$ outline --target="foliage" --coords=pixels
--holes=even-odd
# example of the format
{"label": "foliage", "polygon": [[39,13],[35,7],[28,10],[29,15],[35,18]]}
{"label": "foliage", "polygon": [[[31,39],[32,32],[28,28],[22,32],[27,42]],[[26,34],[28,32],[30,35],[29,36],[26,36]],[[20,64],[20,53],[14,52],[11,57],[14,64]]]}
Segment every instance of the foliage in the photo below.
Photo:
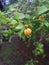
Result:
{"label": "foliage", "polygon": [[[34,48],[34,50],[32,50],[32,54],[34,54],[35,56],[38,56],[38,55],[42,57],[45,55],[45,52],[44,52],[44,44],[49,44],[49,6],[48,5],[49,3],[48,3],[49,1],[48,0],[47,1],[46,0],[38,0],[39,4],[36,3],[36,1],[33,2],[33,3],[30,3],[30,2],[29,3],[28,2],[26,3],[26,1],[23,2],[23,1],[21,0],[21,2],[18,2],[18,4],[16,6],[11,5],[11,6],[8,7],[8,10],[6,12],[2,12],[0,11],[0,29],[1,31],[0,31],[1,35],[4,37],[8,39],[10,39],[8,41],[10,41],[11,42],[11,39],[14,34],[18,34],[19,37],[23,39],[23,41],[26,41],[27,40],[27,43],[28,43],[27,48],[30,47],[31,44],[33,44],[35,48]],[[32,63],[32,61],[30,61],[26,65],[35,65]],[[19,5],[21,5],[21,3],[23,3],[23,7],[22,7],[22,10],[21,7],[20,7],[21,10],[19,10]],[[25,29],[30,28],[25,32],[25,34],[24,34],[24,31]],[[26,33],[29,34],[30,33],[30,35],[25,35]],[[2,42],[2,40],[0,40],[0,42]],[[33,32],[31,33],[30,30]],[[32,5],[32,4],[35,4],[35,5]],[[24,7],[24,6],[27,6],[27,7]],[[29,5],[31,4],[32,6]],[[45,3],[45,1],[47,2]],[[42,3],[44,3],[44,5]],[[33,6],[33,8],[31,8]],[[34,10],[34,8],[36,9]],[[18,5],[18,4],[20,4]],[[14,7],[12,8],[12,7]],[[29,7],[27,8],[27,7]],[[29,30],[29,29],[31,29]],[[25,3],[26,3],[26,4]],[[36,4],[35,3],[36,3]],[[47,3],[48,3],[48,4]],[[15,4],[14,5],[15,5]],[[24,5],[25,4],[25,5]],[[47,5],[46,4],[47,4]],[[29,31],[29,32],[28,31]],[[9,50],[8,50],[9,51]]]}
{"label": "foliage", "polygon": [[27,64],[24,65],[34,65],[33,61],[31,59],[30,62],[29,60]]}

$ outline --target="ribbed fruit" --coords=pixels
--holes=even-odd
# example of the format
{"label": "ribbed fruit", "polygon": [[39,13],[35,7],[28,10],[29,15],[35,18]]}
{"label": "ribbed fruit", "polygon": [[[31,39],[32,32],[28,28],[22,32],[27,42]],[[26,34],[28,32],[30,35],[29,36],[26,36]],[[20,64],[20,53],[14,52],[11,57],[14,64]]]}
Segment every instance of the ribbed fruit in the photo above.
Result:
{"label": "ribbed fruit", "polygon": [[39,16],[39,20],[42,21],[44,20],[44,16]]}
{"label": "ribbed fruit", "polygon": [[25,37],[26,36],[27,36],[31,35],[32,31],[30,28],[28,28],[24,30]]}

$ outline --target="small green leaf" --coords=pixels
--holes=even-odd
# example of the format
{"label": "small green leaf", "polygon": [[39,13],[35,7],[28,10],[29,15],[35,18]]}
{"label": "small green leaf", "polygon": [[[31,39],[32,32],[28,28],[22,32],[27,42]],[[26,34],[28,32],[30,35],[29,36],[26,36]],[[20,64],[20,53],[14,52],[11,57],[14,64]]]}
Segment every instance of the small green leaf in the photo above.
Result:
{"label": "small green leaf", "polygon": [[30,19],[30,15],[27,15],[26,13],[25,17],[26,19]]}
{"label": "small green leaf", "polygon": [[18,19],[22,19],[26,16],[22,13],[15,12],[17,13],[14,15],[14,16],[15,19],[20,20]]}
{"label": "small green leaf", "polygon": [[21,30],[23,27],[23,25],[21,24],[17,26],[16,25],[15,30],[16,32]]}
{"label": "small green leaf", "polygon": [[40,54],[43,54],[44,52],[44,50],[42,49],[40,49]]}
{"label": "small green leaf", "polygon": [[44,25],[48,28],[49,27],[49,23],[46,21],[45,20]]}

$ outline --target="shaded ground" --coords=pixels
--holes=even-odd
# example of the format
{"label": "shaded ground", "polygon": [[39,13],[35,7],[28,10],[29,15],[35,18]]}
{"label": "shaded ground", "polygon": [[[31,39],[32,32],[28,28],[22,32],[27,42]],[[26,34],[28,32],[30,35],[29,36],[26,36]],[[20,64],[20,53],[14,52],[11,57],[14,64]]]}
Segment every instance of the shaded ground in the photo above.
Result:
{"label": "shaded ground", "polygon": [[34,62],[35,65],[49,65],[49,61],[48,63],[49,59],[49,46],[44,45],[45,52],[47,55],[43,60],[42,58],[38,56],[39,57],[34,57],[33,53],[32,55],[32,49],[33,51],[34,47],[32,44],[28,49],[26,46],[27,43],[22,41],[22,39],[20,39],[17,35],[15,38],[15,35],[12,39],[12,42],[11,43],[5,42],[3,42],[0,46],[0,65],[24,65],[29,59],[33,58],[34,60],[37,59],[39,60],[39,63],[36,63]]}

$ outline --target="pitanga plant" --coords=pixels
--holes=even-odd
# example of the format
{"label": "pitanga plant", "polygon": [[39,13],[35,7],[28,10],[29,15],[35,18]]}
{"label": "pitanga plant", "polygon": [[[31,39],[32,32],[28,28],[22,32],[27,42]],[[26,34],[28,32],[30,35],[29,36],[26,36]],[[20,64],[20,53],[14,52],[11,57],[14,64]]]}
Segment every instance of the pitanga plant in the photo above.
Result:
{"label": "pitanga plant", "polygon": [[[3,35],[4,39],[7,38],[10,40],[10,37],[11,39],[14,34],[18,34],[18,36],[19,36],[24,40],[26,41],[27,38],[27,44],[28,42],[27,47],[28,49],[32,43],[35,47],[34,50],[30,51],[36,56],[41,55],[43,58],[44,52],[43,46],[44,48],[43,44],[45,44],[49,43],[49,24],[47,16],[49,13],[49,9],[47,7],[43,6],[40,7],[39,7],[36,13],[36,16],[33,16],[33,17],[27,14],[22,14],[24,13],[17,12],[12,16],[11,17],[11,18],[7,16],[5,16],[3,12],[0,12],[0,20],[1,28],[0,26],[1,30],[1,34]],[[21,52],[21,49],[20,52],[22,53],[24,52]],[[44,7],[44,11],[43,9]]]}

